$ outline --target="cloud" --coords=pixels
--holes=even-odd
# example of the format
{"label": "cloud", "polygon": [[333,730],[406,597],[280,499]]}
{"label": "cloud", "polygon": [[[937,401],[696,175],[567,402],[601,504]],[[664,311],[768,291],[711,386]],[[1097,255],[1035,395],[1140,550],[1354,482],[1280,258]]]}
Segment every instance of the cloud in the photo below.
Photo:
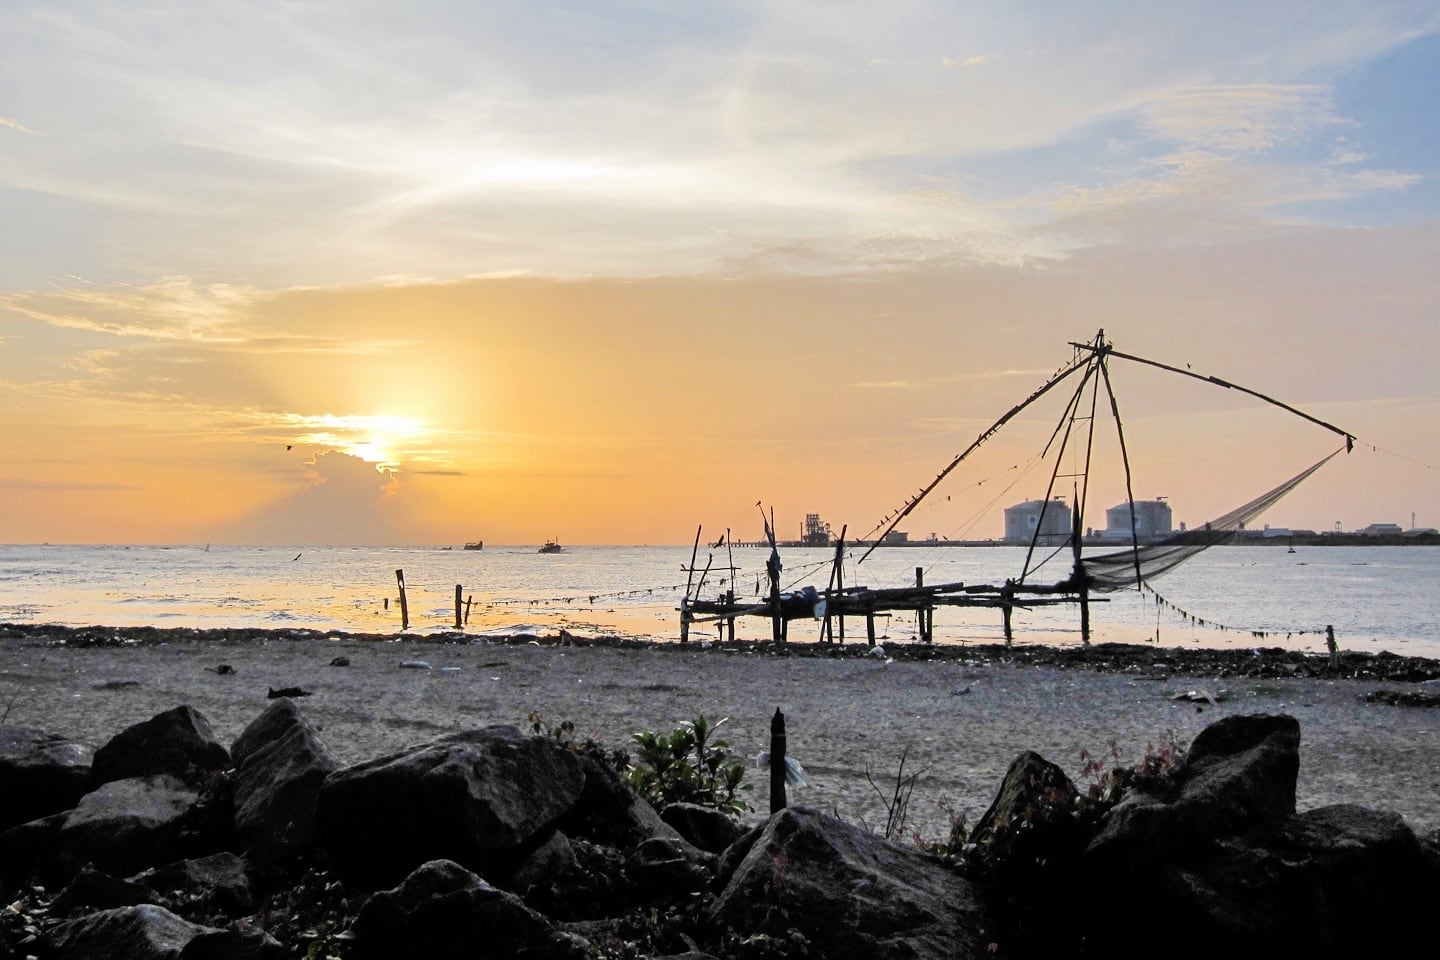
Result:
{"label": "cloud", "polygon": [[72,277],[66,285],[46,291],[25,291],[0,295],[0,306],[21,316],[57,327],[156,340],[208,340],[233,344],[238,338],[232,329],[258,297],[256,290],[229,284],[200,285],[188,277],[171,276],[144,283],[122,283],[106,286]]}
{"label": "cloud", "polygon": [[37,136],[41,136],[37,132],[28,128],[15,119],[3,116],[0,116],[0,127],[8,128],[22,134]]}
{"label": "cloud", "polygon": [[1327,87],[1315,85],[1257,84],[1217,84],[1193,86],[1165,91],[1151,97],[1139,110],[1142,130],[1157,139],[1225,154],[1253,154],[1269,151],[1282,144],[1298,140],[1322,128],[1348,123],[1334,112]]}
{"label": "cloud", "polygon": [[357,457],[329,450],[303,465],[307,485],[295,494],[257,508],[242,518],[206,531],[213,540],[238,543],[359,545],[393,542],[404,535],[398,524],[396,499],[402,490],[397,476]]}

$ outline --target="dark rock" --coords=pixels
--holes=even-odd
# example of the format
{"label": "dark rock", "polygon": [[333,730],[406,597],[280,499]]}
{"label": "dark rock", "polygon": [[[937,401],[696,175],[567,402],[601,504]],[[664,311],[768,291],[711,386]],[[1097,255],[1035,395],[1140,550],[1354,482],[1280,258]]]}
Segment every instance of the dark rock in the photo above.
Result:
{"label": "dark rock", "polygon": [[586,780],[577,754],[544,738],[523,736],[513,725],[468,731],[434,740],[410,750],[340,770],[328,776],[322,787],[317,808],[318,841],[340,871],[362,882],[378,884],[395,881],[428,860],[449,859],[498,875],[510,871],[526,852],[547,838],[556,821],[576,804]]}
{"label": "dark rock", "polygon": [[715,883],[722,887],[727,884],[734,873],[764,831],[766,823],[758,823],[745,832],[720,855],[715,866]]}
{"label": "dark rock", "polygon": [[439,860],[424,864],[393,889],[377,892],[364,904],[353,925],[353,956],[358,960],[392,960],[411,957],[432,960],[466,960],[478,956],[502,960],[579,960],[590,952],[587,942],[559,930],[546,917],[527,907],[512,894],[497,889],[454,862]]}
{"label": "dark rock", "polygon": [[275,863],[309,844],[313,840],[316,804],[324,779],[341,766],[317,735],[313,727],[290,699],[277,700],[243,731],[231,751],[237,763],[234,788],[235,828],[238,842],[259,864]]}
{"label": "dark rock", "polygon": [[83,909],[87,912],[155,902],[156,895],[154,890],[142,883],[114,877],[86,864],[51,903],[51,910],[54,915],[67,916]]}
{"label": "dark rock", "polygon": [[968,838],[984,861],[1004,865],[1008,869],[1019,869],[1040,859],[1053,859],[1067,852],[1073,857],[1080,853],[1089,837],[1075,815],[1079,794],[1070,778],[1057,766],[1032,751],[1025,751],[1012,762],[992,803],[977,821]]}
{"label": "dark rock", "polygon": [[888,841],[862,829],[802,807],[792,807],[773,815],[710,909],[710,918],[739,932],[787,938],[798,932],[813,948],[813,955],[835,960],[882,957],[945,958],[989,957],[993,925],[979,889],[914,847]]}
{"label": "dark rock", "polygon": [[8,899],[31,877],[39,866],[50,857],[61,829],[70,813],[66,811],[18,825],[0,834],[0,894]]}
{"label": "dark rock", "polygon": [[267,688],[267,698],[271,699],[304,697],[313,695],[313,693],[297,686],[289,686],[291,687],[273,688]]}
{"label": "dark rock", "polygon": [[283,960],[289,955],[281,943],[259,928],[246,925],[239,925],[229,928],[204,932],[191,939],[180,952],[177,960]]}
{"label": "dark rock", "polygon": [[1253,830],[1276,828],[1295,811],[1295,788],[1299,765],[1300,726],[1292,716],[1229,716],[1206,728],[1195,738],[1172,778],[1172,787],[1158,794],[1142,789],[1133,790],[1107,814],[1099,835],[1091,842],[1088,854],[1097,863],[1105,859],[1121,870],[1209,843],[1212,839]]}
{"label": "dark rock", "polygon": [[585,838],[604,845],[625,848],[634,847],[648,839],[658,837],[687,843],[675,829],[664,821],[649,803],[635,794],[613,769],[592,754],[582,754],[584,785],[580,799],[559,825],[569,836]]}
{"label": "dark rock", "polygon": [[558,831],[526,857],[504,885],[520,896],[528,906],[559,922],[582,921],[621,914],[636,904],[637,885],[627,871],[625,856],[620,851],[582,840],[572,840]]}
{"label": "dark rock", "polygon": [[717,809],[689,803],[671,803],[661,811],[661,819],[677,831],[685,840],[702,850],[717,854],[722,852],[738,839],[745,830],[734,818]]}
{"label": "dark rock", "polygon": [[232,915],[246,915],[254,909],[255,901],[245,863],[237,854],[226,851],[204,857],[181,861],[141,872],[131,879],[150,888],[170,901],[195,903],[204,908],[216,910]]}
{"label": "dark rock", "polygon": [[1440,694],[1434,694],[1410,691],[1376,690],[1363,695],[1362,699],[1366,702],[1405,707],[1440,707]]}
{"label": "dark rock", "polygon": [[99,786],[113,781],[164,774],[194,780],[199,772],[221,770],[229,766],[230,758],[224,747],[217,742],[206,719],[190,705],[183,705],[123,730],[95,753],[92,769],[93,784]]}
{"label": "dark rock", "polygon": [[650,838],[638,847],[632,861],[632,871],[642,896],[647,900],[675,900],[705,888],[708,876],[702,867],[686,855],[688,846],[666,838]]}
{"label": "dark rock", "polygon": [[46,936],[51,954],[57,960],[176,960],[185,946],[197,936],[213,929],[186,921],[161,907],[150,903],[97,912],[60,924]]}
{"label": "dark rock", "polygon": [[5,787],[0,792],[0,832],[22,823],[72,808],[90,787],[93,752],[89,747],[35,728],[7,726],[0,728],[0,783]]}
{"label": "dark rock", "polygon": [[74,810],[67,814],[57,835],[51,861],[39,864],[42,874],[52,879],[69,879],[87,862],[116,876],[127,876],[151,866],[175,861],[199,850],[190,829],[193,824],[200,793],[172,776],[153,776],[109,782],[84,797]]}

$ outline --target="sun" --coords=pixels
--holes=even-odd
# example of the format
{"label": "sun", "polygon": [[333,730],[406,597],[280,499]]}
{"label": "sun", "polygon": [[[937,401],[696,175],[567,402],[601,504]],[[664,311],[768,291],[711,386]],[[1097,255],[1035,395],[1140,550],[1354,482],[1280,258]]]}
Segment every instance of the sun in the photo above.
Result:
{"label": "sun", "polygon": [[334,449],[380,467],[392,468],[398,466],[407,453],[413,452],[429,432],[424,422],[417,418],[393,415],[325,414],[323,415],[298,417],[304,431],[296,438],[299,442]]}

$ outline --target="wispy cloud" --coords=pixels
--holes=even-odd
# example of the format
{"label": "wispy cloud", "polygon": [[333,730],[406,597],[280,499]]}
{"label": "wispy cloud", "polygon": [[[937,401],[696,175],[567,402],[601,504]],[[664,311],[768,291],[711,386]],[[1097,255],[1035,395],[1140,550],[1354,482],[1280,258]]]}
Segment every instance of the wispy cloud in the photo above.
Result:
{"label": "wispy cloud", "polygon": [[41,135],[35,131],[27,127],[18,121],[10,117],[0,116],[0,127],[7,128],[22,134],[37,136]]}

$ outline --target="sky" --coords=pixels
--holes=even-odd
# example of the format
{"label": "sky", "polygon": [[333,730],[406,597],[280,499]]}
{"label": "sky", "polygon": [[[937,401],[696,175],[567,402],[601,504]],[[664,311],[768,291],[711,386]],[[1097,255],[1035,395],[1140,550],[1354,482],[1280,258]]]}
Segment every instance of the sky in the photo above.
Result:
{"label": "sky", "polygon": [[[0,7],[0,488],[0,543],[108,543],[688,543],[697,530],[758,539],[761,506],[792,536],[808,511],[863,537],[1102,329],[1114,348],[1258,389],[1355,435],[1356,451],[1333,461],[1266,515],[1278,527],[1440,526],[1440,179],[1440,2],[843,2],[430,2],[9,0]],[[1177,519],[1196,526],[1273,487],[1339,446],[1339,436],[1248,397],[1114,358],[1110,364],[1136,498],[1168,497]],[[1063,387],[1009,423],[904,522],[911,537],[999,538],[1004,505],[1045,494],[1053,466],[1037,459],[1069,396]],[[1127,494],[1104,391],[1087,510],[1096,523]]]}

